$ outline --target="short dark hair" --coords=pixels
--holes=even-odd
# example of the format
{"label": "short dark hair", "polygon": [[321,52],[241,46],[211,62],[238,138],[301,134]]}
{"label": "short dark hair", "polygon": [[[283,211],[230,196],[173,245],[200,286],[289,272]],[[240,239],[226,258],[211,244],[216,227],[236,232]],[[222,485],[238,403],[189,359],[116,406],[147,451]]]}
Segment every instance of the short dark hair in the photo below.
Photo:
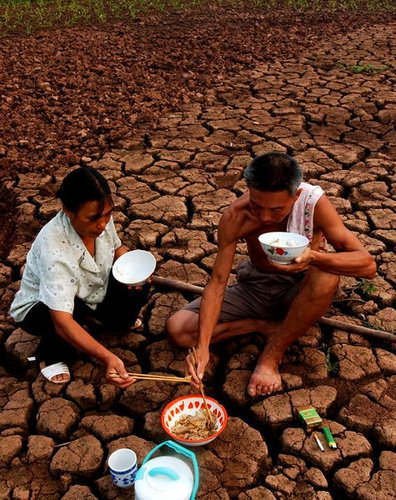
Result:
{"label": "short dark hair", "polygon": [[107,181],[100,172],[89,166],[84,166],[76,169],[65,176],[57,192],[56,196],[61,200],[64,207],[72,212],[77,212],[82,205],[89,201],[98,201],[99,205],[98,216],[103,210],[106,199],[113,204],[111,196],[111,191]]}
{"label": "short dark hair", "polygon": [[285,153],[275,152],[271,152],[255,157],[244,171],[244,177],[249,187],[262,191],[270,191],[270,192],[287,190],[292,196],[296,192],[303,178],[303,172],[297,161]]}

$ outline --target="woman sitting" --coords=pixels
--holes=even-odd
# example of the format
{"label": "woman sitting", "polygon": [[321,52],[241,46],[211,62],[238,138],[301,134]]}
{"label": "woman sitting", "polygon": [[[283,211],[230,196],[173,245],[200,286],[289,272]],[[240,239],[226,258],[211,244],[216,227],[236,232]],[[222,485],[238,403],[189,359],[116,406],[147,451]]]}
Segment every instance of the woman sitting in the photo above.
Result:
{"label": "woman sitting", "polygon": [[64,208],[41,229],[29,252],[19,291],[15,295],[10,312],[19,327],[31,334],[42,337],[36,354],[43,376],[54,383],[64,383],[70,380],[68,365],[75,357],[77,349],[104,363],[106,376],[110,381],[123,389],[135,381],[128,376],[123,361],[97,341],[83,326],[89,317],[102,323],[105,328],[121,332],[133,327],[142,305],[146,302],[150,286],[147,282],[142,288],[133,289],[116,281],[111,272],[114,261],[129,250],[122,245],[116,232],[112,216],[113,204],[109,185],[104,177],[92,167],[81,167],[69,173],[64,179],[57,193]]}

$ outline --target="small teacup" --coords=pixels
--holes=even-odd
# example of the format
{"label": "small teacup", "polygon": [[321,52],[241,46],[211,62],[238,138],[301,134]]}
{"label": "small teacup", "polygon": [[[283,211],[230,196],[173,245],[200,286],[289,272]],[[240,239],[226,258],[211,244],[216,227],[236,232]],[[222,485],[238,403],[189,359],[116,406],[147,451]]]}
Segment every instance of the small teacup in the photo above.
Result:
{"label": "small teacup", "polygon": [[136,454],[133,450],[126,448],[121,448],[112,453],[109,457],[108,464],[113,483],[120,488],[129,488],[133,486],[137,471],[137,459]]}

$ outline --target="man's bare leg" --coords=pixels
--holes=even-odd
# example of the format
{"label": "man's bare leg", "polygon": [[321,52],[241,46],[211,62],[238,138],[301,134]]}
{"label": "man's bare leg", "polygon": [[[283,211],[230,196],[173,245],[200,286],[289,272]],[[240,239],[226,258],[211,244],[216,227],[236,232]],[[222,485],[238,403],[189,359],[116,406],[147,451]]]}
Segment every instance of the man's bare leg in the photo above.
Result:
{"label": "man's bare leg", "polygon": [[329,306],[339,283],[339,277],[335,275],[320,270],[312,266],[307,272],[298,294],[294,299],[284,320],[278,323],[268,321],[264,321],[268,336],[268,342],[259,358],[255,369],[248,384],[248,393],[253,396],[258,395],[267,395],[281,388],[281,379],[278,367],[287,348],[310,328],[323,314]]}
{"label": "man's bare leg", "polygon": [[[189,348],[196,345],[198,333],[198,327],[199,315],[193,311],[181,310],[171,316],[167,321],[166,328],[170,341],[179,347]],[[242,319],[233,321],[218,323],[213,333],[211,343],[216,343],[241,335],[254,332],[258,332],[264,335],[266,334],[267,321],[255,319]]]}
{"label": "man's bare leg", "polygon": [[[281,380],[278,367],[286,350],[293,342],[307,331],[323,314],[330,304],[339,282],[339,277],[312,267],[307,272],[298,294],[293,301],[285,318],[282,322],[277,322],[268,320],[246,319],[220,323],[215,328],[211,343],[215,343],[248,333],[257,332],[268,338],[267,344],[257,363],[248,385],[248,391],[251,396],[270,394],[281,387]],[[170,317],[167,322],[167,329],[170,340],[177,346],[186,348],[194,346],[197,338],[199,317],[196,312],[185,310],[180,310]]]}

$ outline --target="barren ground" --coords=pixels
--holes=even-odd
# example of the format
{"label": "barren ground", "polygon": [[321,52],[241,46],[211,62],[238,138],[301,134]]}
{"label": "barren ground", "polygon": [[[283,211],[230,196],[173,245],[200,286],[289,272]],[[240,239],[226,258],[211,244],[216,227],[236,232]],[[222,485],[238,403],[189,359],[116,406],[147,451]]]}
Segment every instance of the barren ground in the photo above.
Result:
{"label": "barren ground", "polygon": [[[0,282],[1,286],[0,359],[0,498],[127,499],[127,495],[112,487],[105,464],[108,452],[123,445],[136,449],[139,461],[165,437],[158,422],[162,407],[175,397],[191,392],[189,387],[141,382],[121,393],[103,380],[100,367],[85,358],[71,367],[73,379],[65,388],[45,383],[27,357],[33,355],[38,340],[15,328],[7,313],[28,248],[37,231],[59,209],[53,195],[59,182],[74,165],[90,163],[110,180],[116,204],[115,218],[125,244],[153,251],[159,260],[156,274],[203,286],[207,280],[216,254],[216,227],[222,209],[243,192],[242,170],[254,155],[271,150],[286,151],[296,156],[304,167],[306,179],[323,187],[340,212],[348,228],[355,232],[378,261],[378,276],[369,283],[346,277],[328,315],[347,321],[366,324],[392,332],[396,330],[395,290],[396,192],[396,165],[395,20],[388,15],[271,12],[216,7],[137,19],[133,25],[63,29],[0,40],[0,155],[1,173]],[[392,499],[396,490],[396,357],[390,343],[315,325],[286,355],[281,368],[284,389],[271,397],[252,399],[245,394],[246,383],[263,343],[254,335],[214,348],[206,382],[207,392],[225,405],[231,417],[225,432],[205,448],[197,449],[201,478],[199,499],[335,498]],[[102,341],[118,352],[130,369],[182,374],[184,353],[171,349],[164,337],[164,320],[192,296],[155,287],[142,315],[143,329],[118,339],[102,333]],[[312,403],[333,431],[339,448],[321,453],[295,416],[295,407]],[[247,257],[243,243],[238,248],[237,262]]]}

